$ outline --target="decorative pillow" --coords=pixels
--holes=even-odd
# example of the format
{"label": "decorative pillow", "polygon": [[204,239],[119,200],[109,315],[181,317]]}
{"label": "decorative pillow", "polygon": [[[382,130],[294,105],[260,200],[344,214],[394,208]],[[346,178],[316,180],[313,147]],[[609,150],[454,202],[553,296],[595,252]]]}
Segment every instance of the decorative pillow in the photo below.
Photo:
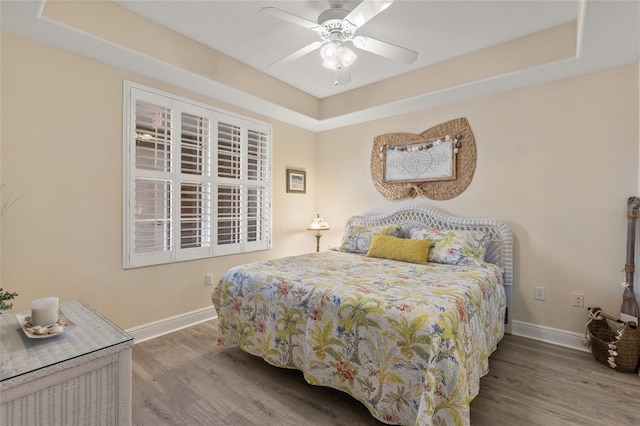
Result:
{"label": "decorative pillow", "polygon": [[458,265],[477,265],[483,263],[486,250],[486,235],[480,231],[468,230],[453,230],[421,229],[415,228],[410,230],[410,239],[428,239],[433,241],[433,245],[428,255],[427,259],[429,262]]}
{"label": "decorative pillow", "polygon": [[344,252],[361,253],[367,253],[371,243],[373,235],[377,234],[398,237],[398,238],[402,237],[402,228],[398,225],[387,225],[389,226],[367,227],[348,226],[344,235],[340,250]]}
{"label": "decorative pillow", "polygon": [[406,262],[422,264],[426,264],[428,252],[432,245],[432,241],[427,239],[407,239],[390,236],[375,234],[373,236],[371,244],[366,256],[370,257],[381,258]]}

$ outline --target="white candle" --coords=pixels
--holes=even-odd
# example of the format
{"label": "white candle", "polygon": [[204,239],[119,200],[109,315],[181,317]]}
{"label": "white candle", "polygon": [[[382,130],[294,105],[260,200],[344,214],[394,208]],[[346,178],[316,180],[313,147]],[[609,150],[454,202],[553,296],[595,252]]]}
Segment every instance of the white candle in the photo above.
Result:
{"label": "white candle", "polygon": [[57,322],[58,318],[58,313],[59,297],[46,297],[32,301],[31,310],[31,323],[35,326],[48,326]]}

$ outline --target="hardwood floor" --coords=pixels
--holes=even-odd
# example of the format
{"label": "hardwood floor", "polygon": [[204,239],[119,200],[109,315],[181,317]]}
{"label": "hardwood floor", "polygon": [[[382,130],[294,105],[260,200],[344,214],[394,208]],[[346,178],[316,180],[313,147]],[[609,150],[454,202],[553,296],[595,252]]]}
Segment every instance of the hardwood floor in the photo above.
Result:
{"label": "hardwood floor", "polygon": [[[135,345],[133,351],[133,421],[135,425],[232,425],[236,426],[279,425],[384,425],[371,416],[365,407],[347,395],[335,390],[308,385],[299,372],[272,367],[262,360],[241,351],[237,346],[217,347],[217,321],[213,320]],[[507,334],[490,360],[490,373],[481,380],[480,393],[471,404],[471,422],[473,426],[496,425],[640,425],[640,377],[636,374],[623,374],[597,363],[590,354]]]}

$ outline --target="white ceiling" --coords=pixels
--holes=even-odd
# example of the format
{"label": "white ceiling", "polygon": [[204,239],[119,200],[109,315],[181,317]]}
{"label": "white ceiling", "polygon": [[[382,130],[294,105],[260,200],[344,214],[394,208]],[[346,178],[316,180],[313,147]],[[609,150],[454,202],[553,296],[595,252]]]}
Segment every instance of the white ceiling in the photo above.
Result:
{"label": "white ceiling", "polygon": [[[400,74],[575,20],[578,14],[579,1],[418,1],[398,0],[359,29],[358,33],[418,52],[418,60],[410,66],[357,49],[358,59],[351,67],[351,83],[341,86],[333,86],[333,72],[322,67],[319,51],[315,51],[288,65],[269,67],[271,63],[319,39],[316,33],[308,29],[279,19],[260,10],[264,7],[272,6],[317,23],[318,14],[331,7],[330,1],[177,1],[155,0],[147,1],[115,0],[122,6],[317,97],[321,98],[379,81]],[[332,2],[352,10],[360,1]]]}
{"label": "white ceiling", "polygon": [[[312,21],[329,6],[329,1],[203,1],[183,0],[115,1],[119,5],[197,41],[320,99],[397,76],[436,63],[571,21],[578,22],[578,48],[574,57],[472,82],[431,93],[421,93],[385,104],[372,106],[324,119],[309,116],[205,77],[140,54],[130,47],[116,44],[42,16],[43,0],[0,1],[0,28],[5,31],[154,78],[208,96],[221,99],[246,109],[315,131],[319,131],[547,81],[559,79],[640,61],[640,1],[601,0],[553,1],[525,0],[493,1],[417,1],[399,0],[359,29],[358,33],[418,51],[418,60],[410,66],[358,50],[358,59],[351,69],[351,84],[333,87],[332,72],[323,68],[317,50],[285,67],[267,67],[274,61],[317,39],[314,32],[259,11],[262,7],[273,6]],[[344,7],[351,10],[359,2],[346,1]]]}

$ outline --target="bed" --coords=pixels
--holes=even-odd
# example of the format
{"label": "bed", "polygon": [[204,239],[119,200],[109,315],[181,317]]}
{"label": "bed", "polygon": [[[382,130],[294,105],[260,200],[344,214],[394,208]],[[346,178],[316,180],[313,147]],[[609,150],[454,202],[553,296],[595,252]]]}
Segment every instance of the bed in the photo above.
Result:
{"label": "bed", "polygon": [[[301,370],[307,382],[344,391],[365,405],[374,417],[390,425],[470,424],[470,402],[478,394],[480,378],[488,373],[488,359],[509,327],[511,288],[513,282],[512,233],[503,222],[492,219],[473,219],[452,217],[423,205],[398,209],[387,214],[351,217],[346,224],[343,242],[338,249],[236,266],[225,273],[211,296],[219,319],[220,345],[239,344],[242,350],[262,358],[274,366]],[[426,253],[430,262],[396,260],[407,256],[398,247],[412,246],[409,256],[417,259]],[[461,235],[482,246],[466,247]],[[419,246],[424,249],[423,239],[427,239],[427,253],[412,249]],[[391,255],[385,252],[392,245]]]}

